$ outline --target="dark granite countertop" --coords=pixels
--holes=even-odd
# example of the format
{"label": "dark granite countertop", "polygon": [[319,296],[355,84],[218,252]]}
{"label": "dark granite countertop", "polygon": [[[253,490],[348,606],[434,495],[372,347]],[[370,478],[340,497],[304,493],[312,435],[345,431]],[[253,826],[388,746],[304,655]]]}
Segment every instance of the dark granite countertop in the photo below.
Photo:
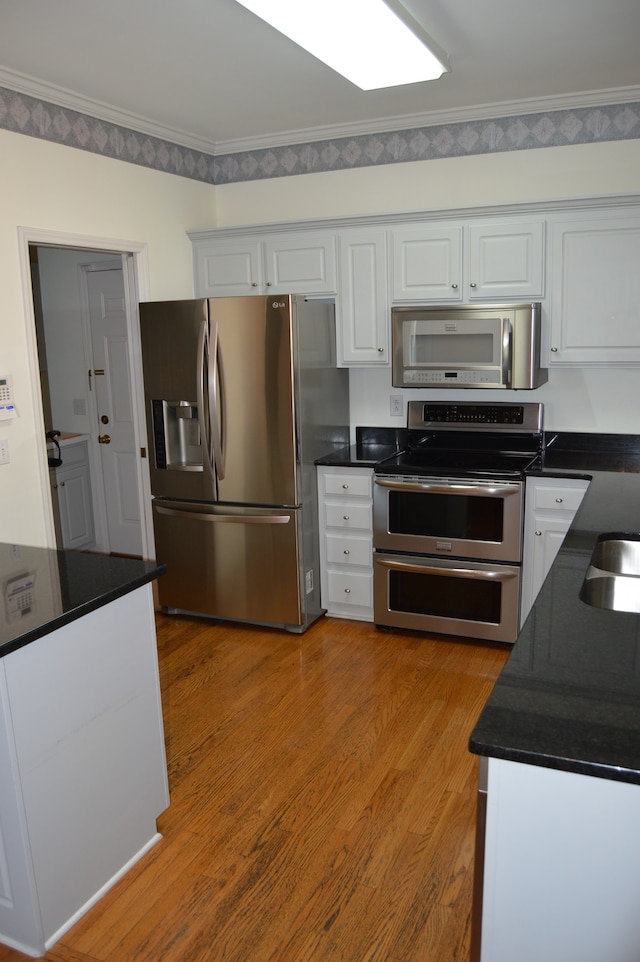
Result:
{"label": "dark granite countertop", "polygon": [[[579,592],[599,534],[623,531],[640,532],[640,436],[558,432],[545,432],[545,456],[541,468],[528,472],[528,476],[590,478],[590,486],[569,532],[503,670],[470,737],[469,747],[474,753],[557,769],[640,784],[640,615],[594,608],[580,600]],[[405,445],[406,430],[362,427],[356,430],[356,444],[336,451],[318,463],[368,468]]]}
{"label": "dark granite countertop", "polygon": [[478,754],[616,780],[640,784],[640,615],[596,608],[580,600],[580,590],[598,535],[614,532],[640,532],[640,440],[634,436],[567,435],[549,448],[543,474],[591,477],[591,483],[576,517],[516,643],[470,737],[470,750]]}
{"label": "dark granite countertop", "polygon": [[57,550],[37,547],[0,543],[0,578],[3,589],[3,612],[0,621],[0,656],[4,656],[17,649],[152,581],[165,572],[167,566],[157,563],[68,550]]}

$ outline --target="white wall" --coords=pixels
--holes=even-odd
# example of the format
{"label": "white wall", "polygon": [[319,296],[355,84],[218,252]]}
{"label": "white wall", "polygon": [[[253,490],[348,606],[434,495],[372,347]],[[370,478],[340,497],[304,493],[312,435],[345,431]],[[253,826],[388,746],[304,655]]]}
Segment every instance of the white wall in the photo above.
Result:
{"label": "white wall", "polygon": [[[531,150],[310,175],[218,187],[216,195],[219,227],[290,220],[423,210],[475,207],[622,194],[640,194],[640,140]],[[545,403],[545,425],[550,429],[640,434],[640,413],[635,398],[640,397],[640,369],[618,369],[612,370],[553,370],[546,386],[518,397]],[[392,390],[390,369],[351,370],[351,425],[404,425],[405,417],[390,416],[389,394],[401,394],[405,401],[411,398],[443,397],[442,393]],[[504,393],[493,391],[466,391],[459,396],[466,400],[505,400]]]}
{"label": "white wall", "polygon": [[148,298],[190,297],[193,293],[191,247],[184,231],[211,227],[216,218],[214,189],[210,186],[5,131],[0,131],[0,176],[2,203],[0,210],[0,263],[3,269],[0,290],[0,373],[12,373],[19,418],[10,423],[0,423],[0,437],[9,440],[11,464],[0,466],[0,541],[45,545],[48,508],[48,485],[41,475],[40,466],[44,442],[37,366],[31,367],[33,335],[30,309],[22,286],[18,227],[93,238],[113,239],[115,251],[122,249],[123,240],[146,246],[148,277],[142,278]]}

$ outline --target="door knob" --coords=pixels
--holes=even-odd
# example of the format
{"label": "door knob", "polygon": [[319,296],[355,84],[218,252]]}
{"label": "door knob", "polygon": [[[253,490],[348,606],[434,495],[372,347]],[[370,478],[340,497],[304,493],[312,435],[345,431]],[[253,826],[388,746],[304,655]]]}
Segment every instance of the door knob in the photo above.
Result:
{"label": "door knob", "polygon": [[109,444],[111,441],[111,436],[108,434],[103,434],[98,437],[98,442],[101,444]]}

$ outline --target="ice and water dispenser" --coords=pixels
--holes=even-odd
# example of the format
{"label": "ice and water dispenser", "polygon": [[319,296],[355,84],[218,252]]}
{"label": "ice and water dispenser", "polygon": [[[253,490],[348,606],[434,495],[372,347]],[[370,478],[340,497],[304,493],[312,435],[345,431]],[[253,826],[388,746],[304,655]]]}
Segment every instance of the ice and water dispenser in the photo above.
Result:
{"label": "ice and water dispenser", "polygon": [[203,455],[197,406],[195,402],[183,400],[174,401],[162,400],[152,400],[156,468],[197,471],[203,470]]}

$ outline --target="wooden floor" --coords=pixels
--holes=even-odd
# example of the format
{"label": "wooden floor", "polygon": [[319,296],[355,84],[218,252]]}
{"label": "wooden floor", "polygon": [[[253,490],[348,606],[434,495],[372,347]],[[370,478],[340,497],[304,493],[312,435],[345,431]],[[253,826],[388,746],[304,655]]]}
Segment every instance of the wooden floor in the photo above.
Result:
{"label": "wooden floor", "polygon": [[[51,962],[465,962],[469,952],[477,758],[467,752],[468,735],[509,652],[503,647],[379,631],[369,624],[323,618],[301,636],[271,630],[159,615],[157,620],[171,803],[158,822],[164,838],[44,957]],[[0,962],[24,962],[26,957],[0,945]]]}

